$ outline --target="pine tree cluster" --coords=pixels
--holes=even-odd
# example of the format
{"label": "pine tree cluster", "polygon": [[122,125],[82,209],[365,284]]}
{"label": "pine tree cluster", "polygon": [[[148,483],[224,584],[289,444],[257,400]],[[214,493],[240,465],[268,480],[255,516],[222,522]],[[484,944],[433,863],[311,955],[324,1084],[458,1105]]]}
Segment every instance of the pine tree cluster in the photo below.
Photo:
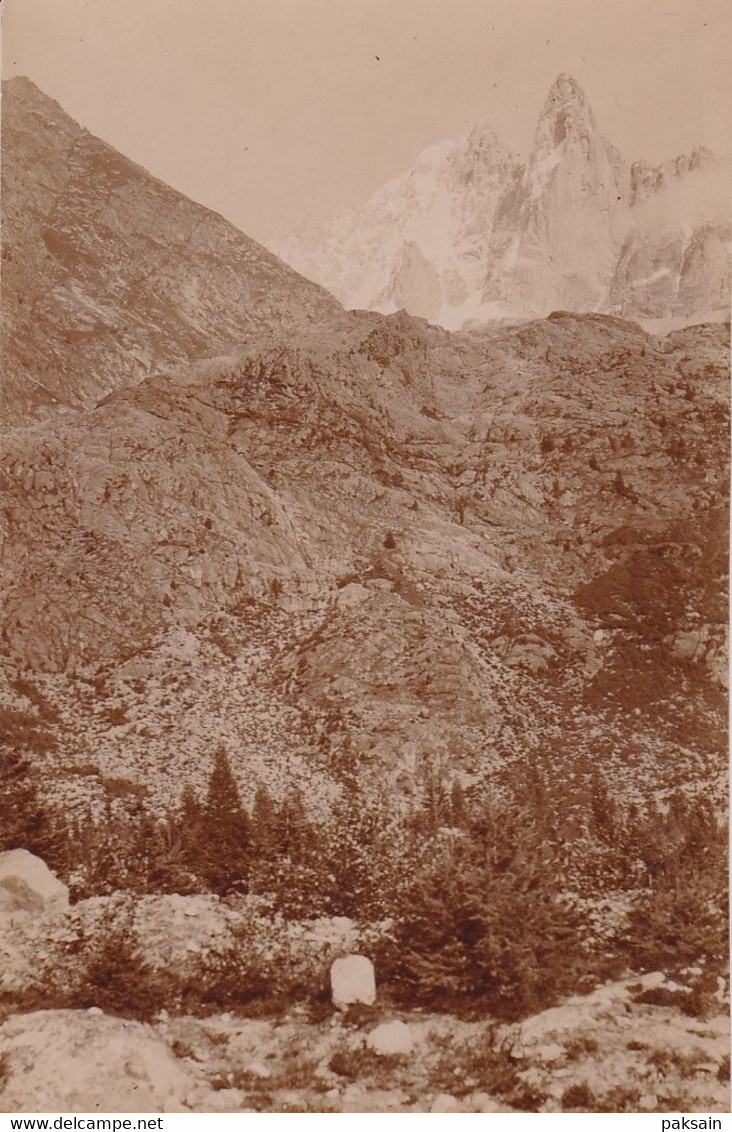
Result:
{"label": "pine tree cluster", "polygon": [[[226,752],[221,748],[214,753],[207,790],[201,798],[186,788],[178,805],[163,817],[152,815],[138,793],[110,800],[102,818],[65,822],[51,817],[39,799],[35,776],[17,751],[4,759],[0,779],[0,803],[5,820],[0,846],[32,848],[73,883],[75,898],[114,892],[260,894],[289,919],[344,914],[364,924],[390,923],[378,960],[381,980],[390,983],[397,998],[442,1008],[488,1007],[495,1013],[515,1017],[542,1008],[592,977],[614,975],[625,968],[673,970],[695,962],[720,960],[726,953],[726,833],[710,805],[678,794],[643,809],[620,805],[597,769],[589,778],[579,817],[568,823],[562,797],[549,788],[534,764],[513,767],[510,792],[467,791],[438,767],[425,767],[413,805],[349,777],[326,819],[311,820],[299,792],[275,799],[260,785],[249,810],[244,804]],[[624,926],[600,948],[580,910],[583,902],[621,891],[632,895],[632,911]]]}

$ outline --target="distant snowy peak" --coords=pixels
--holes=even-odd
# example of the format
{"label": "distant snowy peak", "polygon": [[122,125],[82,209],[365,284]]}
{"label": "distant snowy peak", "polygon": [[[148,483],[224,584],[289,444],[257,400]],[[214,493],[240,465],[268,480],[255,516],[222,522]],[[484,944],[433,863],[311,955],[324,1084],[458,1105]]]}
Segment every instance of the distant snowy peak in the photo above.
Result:
{"label": "distant snowy peak", "polygon": [[726,292],[729,275],[729,250],[724,225],[729,215],[728,198],[720,187],[720,162],[704,147],[655,167],[643,161],[630,165],[600,131],[584,90],[573,77],[563,72],[554,82],[539,115],[531,151],[524,162],[507,148],[486,120],[480,120],[457,141],[442,141],[425,149],[408,171],[378,189],[362,207],[347,210],[314,229],[297,232],[275,249],[299,271],[329,288],[347,306],[392,311],[402,308],[450,328],[497,317],[543,315],[556,308],[621,311],[631,316],[661,317],[673,313],[702,314]]}
{"label": "distant snowy peak", "polygon": [[556,307],[594,310],[602,303],[619,249],[618,217],[627,206],[629,197],[629,172],[618,151],[599,133],[584,91],[569,75],[560,75],[550,90],[538,120],[533,147],[517,191],[502,215],[489,247],[484,298],[503,303],[508,310],[529,315],[541,315]]}
{"label": "distant snowy peak", "polygon": [[570,177],[581,171],[584,177],[581,187],[586,195],[601,193],[624,203],[629,194],[629,171],[619,152],[599,131],[585,92],[571,76],[562,73],[552,86],[538,119],[533,148],[528,161],[527,173],[530,189],[536,196],[536,190],[547,186],[555,170],[566,168]]}
{"label": "distant snowy peak", "polygon": [[486,121],[478,121],[460,140],[439,142],[422,151],[408,171],[378,189],[362,207],[342,211],[329,222],[309,230],[298,230],[274,249],[301,273],[322,283],[347,306],[373,308],[387,313],[403,308],[450,326],[459,325],[467,317],[465,303],[474,305],[483,285],[484,263],[493,228],[496,208],[507,186],[519,180],[523,168]]}
{"label": "distant snowy peak", "polygon": [[447,152],[445,163],[447,174],[460,179],[466,184],[471,184],[476,176],[501,177],[511,173],[519,163],[516,157],[499,138],[487,120],[481,119],[476,122],[469,132],[452,144]]}
{"label": "distant snowy peak", "polygon": [[715,176],[721,163],[715,154],[704,146],[694,148],[690,154],[683,154],[674,159],[655,166],[642,161],[634,163],[631,169],[631,203],[636,204],[663,191],[676,182],[694,173],[710,173]]}
{"label": "distant snowy peak", "polygon": [[562,145],[588,145],[597,132],[595,120],[585,92],[573,77],[563,73],[558,76],[548,94],[538,119],[534,143],[533,156],[539,160]]}

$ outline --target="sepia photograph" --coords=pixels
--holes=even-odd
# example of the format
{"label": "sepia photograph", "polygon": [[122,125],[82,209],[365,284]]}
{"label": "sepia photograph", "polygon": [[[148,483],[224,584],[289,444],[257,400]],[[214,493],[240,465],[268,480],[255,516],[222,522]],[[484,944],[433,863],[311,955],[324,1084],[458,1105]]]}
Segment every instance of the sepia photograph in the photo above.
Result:
{"label": "sepia photograph", "polygon": [[656,1131],[694,1113],[713,1129],[730,1110],[728,641],[730,297],[732,218],[732,10],[727,0],[3,0],[0,166],[0,1113],[83,1115],[90,1130],[103,1114],[147,1114],[127,1127],[169,1129],[162,1114],[657,1114]]}

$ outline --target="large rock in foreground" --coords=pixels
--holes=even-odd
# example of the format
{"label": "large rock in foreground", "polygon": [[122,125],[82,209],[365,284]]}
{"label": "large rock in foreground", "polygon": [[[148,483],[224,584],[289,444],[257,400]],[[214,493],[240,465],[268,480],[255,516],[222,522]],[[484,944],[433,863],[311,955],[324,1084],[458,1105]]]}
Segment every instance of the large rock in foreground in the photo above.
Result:
{"label": "large rock in foreground", "polygon": [[408,1025],[400,1020],[393,1020],[388,1022],[383,1022],[370,1032],[367,1038],[367,1046],[378,1054],[384,1056],[406,1055],[412,1052],[414,1041],[412,1033]]}
{"label": "large rock in foreground", "polygon": [[0,854],[0,914],[37,913],[55,910],[60,911],[68,906],[69,898],[67,886],[57,878],[41,858],[24,849],[13,849]]}
{"label": "large rock in foreground", "polygon": [[18,1015],[6,1021],[0,1031],[0,1057],[6,1058],[8,1077],[2,1096],[5,1111],[70,1112],[169,1112],[186,1111],[184,1100],[193,1082],[179,1067],[170,1051],[148,1026],[115,1018],[71,1011],[43,1011],[38,1013]]}

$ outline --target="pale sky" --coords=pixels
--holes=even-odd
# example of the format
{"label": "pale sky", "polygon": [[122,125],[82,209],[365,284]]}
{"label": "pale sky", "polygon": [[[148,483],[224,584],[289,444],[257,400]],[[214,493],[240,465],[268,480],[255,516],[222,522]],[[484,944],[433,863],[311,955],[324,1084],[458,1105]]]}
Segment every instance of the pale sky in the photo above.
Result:
{"label": "pale sky", "polygon": [[299,222],[323,218],[342,205],[358,204],[385,181],[405,170],[427,144],[464,133],[477,118],[487,118],[510,147],[525,154],[547,90],[560,70],[572,73],[585,88],[601,129],[630,159],[663,160],[700,143],[729,154],[732,129],[732,4],[729,0],[136,0],[3,0],[3,77],[25,73],[82,124],[174,187],[217,211],[263,242]]}

